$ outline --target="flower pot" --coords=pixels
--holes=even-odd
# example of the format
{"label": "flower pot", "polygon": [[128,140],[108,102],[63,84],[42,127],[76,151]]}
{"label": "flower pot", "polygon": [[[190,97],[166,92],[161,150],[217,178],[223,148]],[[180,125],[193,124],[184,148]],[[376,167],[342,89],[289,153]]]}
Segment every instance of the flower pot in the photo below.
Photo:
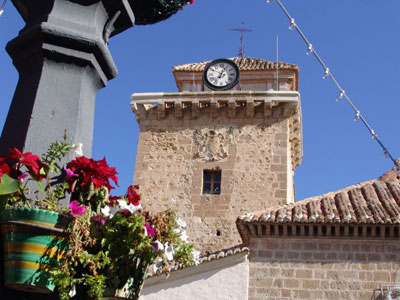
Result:
{"label": "flower pot", "polygon": [[66,230],[71,221],[71,217],[51,211],[38,209],[20,208],[16,208],[3,211],[1,215],[1,229],[3,236],[4,260],[4,283],[6,287],[28,292],[43,293],[50,293],[54,290],[54,285],[51,280],[48,272],[49,268],[58,264],[59,259],[68,246],[66,239]]}

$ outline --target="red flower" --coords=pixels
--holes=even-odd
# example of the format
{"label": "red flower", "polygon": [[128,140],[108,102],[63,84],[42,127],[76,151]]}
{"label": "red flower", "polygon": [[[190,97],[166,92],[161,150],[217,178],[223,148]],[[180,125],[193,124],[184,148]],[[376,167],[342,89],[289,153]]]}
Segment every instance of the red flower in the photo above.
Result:
{"label": "red flower", "polygon": [[34,155],[30,152],[22,153],[16,148],[12,149],[9,149],[11,155],[9,158],[17,160],[22,164],[29,168],[31,168],[35,170],[37,170],[39,166],[38,163],[39,160],[40,162],[40,158],[36,155]]}
{"label": "red flower", "polygon": [[33,170],[29,170],[35,174],[31,174],[33,178],[34,178],[39,181],[40,181],[46,177],[48,173],[49,169],[48,165],[44,163],[39,160],[38,162],[38,166],[39,166],[37,171]]}
{"label": "red flower", "polygon": [[3,174],[8,174],[9,176],[10,169],[8,165],[0,158],[0,181],[1,183],[1,178]]}
{"label": "red flower", "polygon": [[75,159],[67,164],[67,167],[75,174],[80,175],[77,177],[67,179],[71,187],[76,180],[78,180],[80,186],[86,186],[92,183],[94,184],[95,188],[100,188],[101,186],[105,186],[110,190],[115,188],[110,184],[110,179],[114,181],[118,186],[118,179],[116,169],[107,165],[105,158],[99,161],[96,161],[90,158],[91,159],[81,156]]}
{"label": "red flower", "polygon": [[131,185],[131,186],[128,187],[127,198],[129,202],[136,206],[138,206],[140,201],[140,195],[136,192],[135,187]]}
{"label": "red flower", "polygon": [[8,158],[17,160],[18,162],[27,167],[33,178],[40,181],[41,180],[45,178],[48,172],[49,168],[46,164],[43,163],[37,155],[34,155],[30,152],[23,153],[18,150],[19,149],[13,148],[15,149],[9,149],[9,150],[11,154]]}
{"label": "red flower", "polygon": [[120,196],[109,196],[110,206],[115,206],[116,203],[117,205],[117,200],[118,200],[122,197]]}

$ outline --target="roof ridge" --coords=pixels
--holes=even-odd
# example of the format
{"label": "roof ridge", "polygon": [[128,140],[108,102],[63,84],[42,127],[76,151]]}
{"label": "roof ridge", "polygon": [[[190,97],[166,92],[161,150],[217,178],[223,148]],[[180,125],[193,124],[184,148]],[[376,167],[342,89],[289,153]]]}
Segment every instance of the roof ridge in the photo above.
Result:
{"label": "roof ridge", "polygon": [[[247,57],[232,57],[228,59],[235,61],[241,71],[252,70],[269,70],[276,69],[276,62],[263,59]],[[214,60],[207,60],[202,62],[194,63],[189,63],[185,64],[177,65],[172,68],[173,73],[180,71],[181,72],[201,72],[207,64]],[[284,69],[293,69],[298,71],[298,65],[292,64],[285,62],[279,62],[279,68]]]}

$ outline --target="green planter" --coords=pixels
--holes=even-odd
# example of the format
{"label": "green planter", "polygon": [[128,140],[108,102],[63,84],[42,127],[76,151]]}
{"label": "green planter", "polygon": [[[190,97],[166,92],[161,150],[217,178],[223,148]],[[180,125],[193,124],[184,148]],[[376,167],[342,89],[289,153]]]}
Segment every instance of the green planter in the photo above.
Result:
{"label": "green planter", "polygon": [[58,260],[63,254],[67,247],[66,236],[66,230],[71,221],[71,217],[51,211],[37,209],[21,208],[4,210],[1,215],[1,229],[3,237],[4,259],[4,283],[6,287],[28,292],[43,293],[50,293],[54,290],[54,285],[51,280],[48,271],[49,268],[59,263]]}

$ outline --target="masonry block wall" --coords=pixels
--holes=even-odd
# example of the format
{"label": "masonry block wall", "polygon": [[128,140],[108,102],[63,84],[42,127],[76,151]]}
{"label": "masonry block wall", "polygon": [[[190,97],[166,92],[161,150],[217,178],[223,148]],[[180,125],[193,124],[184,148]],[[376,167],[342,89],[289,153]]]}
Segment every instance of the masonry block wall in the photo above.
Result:
{"label": "masonry block wall", "polygon": [[[292,160],[293,128],[300,125],[299,116],[295,111],[284,116],[284,104],[273,106],[265,118],[265,105],[261,103],[255,105],[245,101],[235,102],[234,117],[227,101],[219,102],[214,106],[208,102],[199,105],[197,116],[193,117],[194,106],[196,101],[192,99],[189,106],[177,113],[178,105],[166,101],[156,106],[138,109],[136,113],[140,127],[140,131],[136,162],[134,183],[140,185],[143,206],[151,211],[158,211],[169,208],[177,209],[188,223],[188,235],[197,248],[205,252],[211,252],[242,243],[236,229],[235,220],[237,216],[247,212],[261,210],[277,205],[287,204],[288,198],[293,200],[292,185]],[[222,178],[220,195],[203,194],[203,170],[221,170]],[[302,131],[297,127],[297,133]]]}
{"label": "masonry block wall", "polygon": [[[354,240],[348,239],[342,239],[316,238],[312,239],[302,238],[253,238],[250,242],[250,267],[249,300],[270,299],[316,299],[320,300],[329,299],[369,300],[373,299],[374,289],[378,289],[383,285],[400,285],[400,246],[397,240],[361,239]],[[381,294],[376,290],[376,295]]]}

